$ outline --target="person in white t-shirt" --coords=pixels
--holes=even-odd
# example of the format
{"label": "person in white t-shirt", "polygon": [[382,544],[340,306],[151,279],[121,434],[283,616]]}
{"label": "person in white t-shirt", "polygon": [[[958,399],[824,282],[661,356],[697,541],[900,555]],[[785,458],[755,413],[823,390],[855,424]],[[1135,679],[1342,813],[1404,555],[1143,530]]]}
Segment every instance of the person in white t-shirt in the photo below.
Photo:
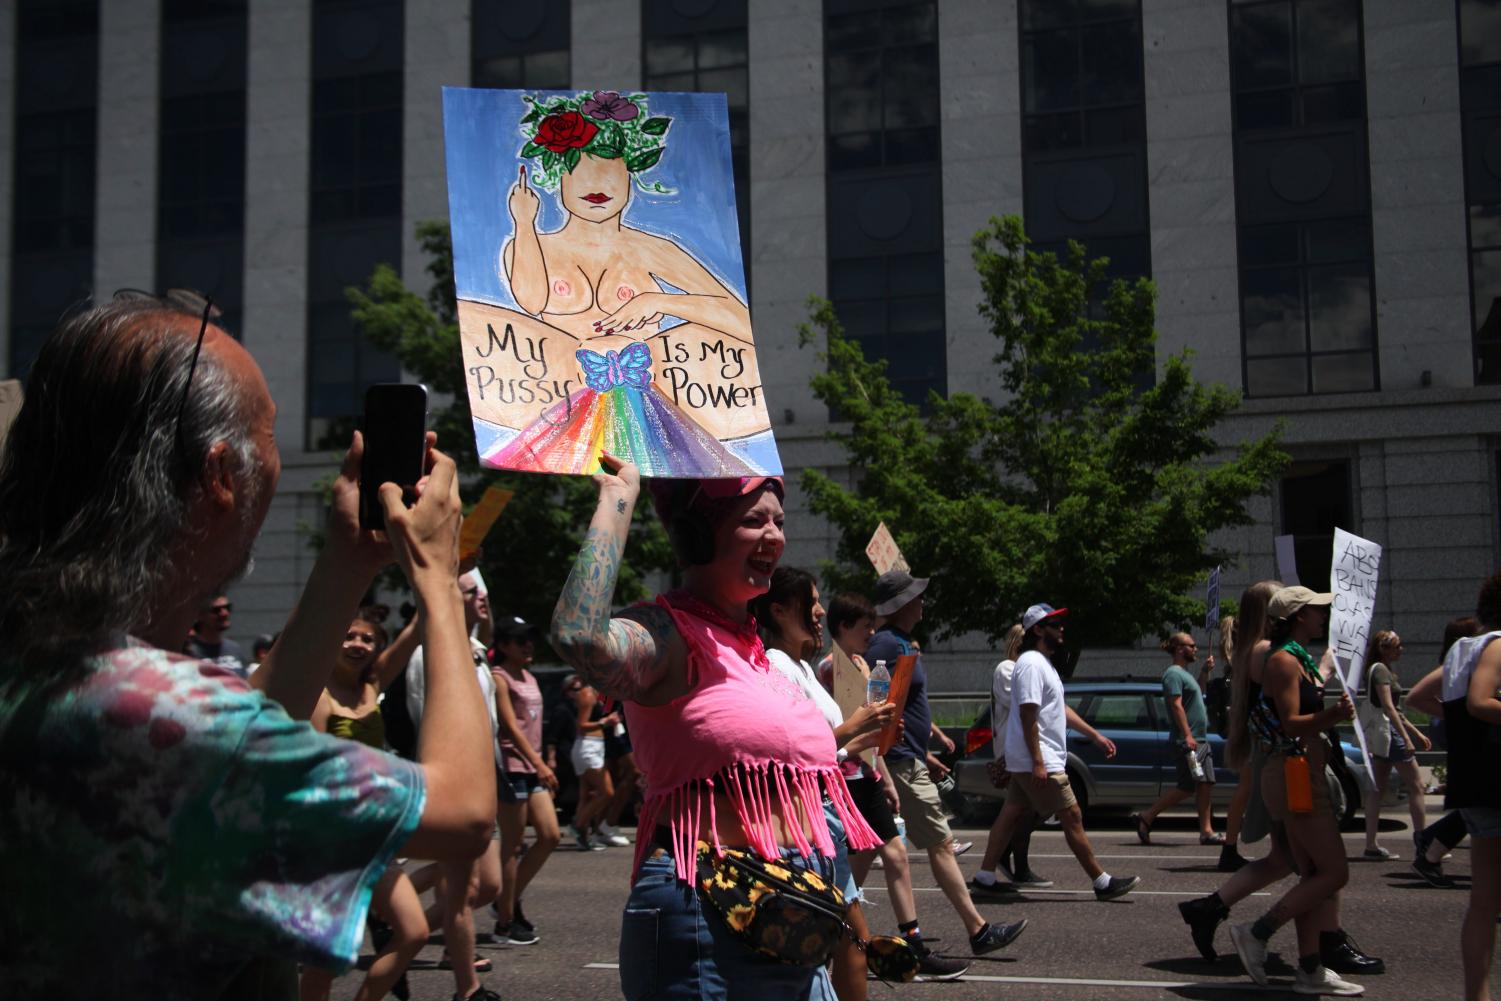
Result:
{"label": "person in white t-shirt", "polygon": [[1065,702],[1063,684],[1050,659],[1062,649],[1066,610],[1039,603],[1028,608],[1023,617],[1022,652],[1012,673],[1010,694],[1012,710],[1006,724],[1004,751],[1009,780],[1005,805],[991,832],[985,862],[971,884],[972,892],[993,892],[998,884],[993,867],[1025,814],[1058,815],[1069,847],[1092,881],[1097,900],[1107,901],[1123,897],[1139,884],[1139,877],[1113,877],[1100,866],[1083,827],[1082,815],[1066,775],[1066,731],[1070,727],[1088,736],[1109,758],[1115,756],[1115,745],[1080,718]]}
{"label": "person in white t-shirt", "polygon": [[[1012,680],[1024,633],[1021,623],[1015,623],[1008,629],[1003,642],[1004,657],[993,670],[991,701],[991,719],[993,760],[988,769],[992,783],[1002,790],[1009,782],[1009,774],[1006,770],[1005,740],[1012,707]],[[1021,818],[1007,846],[996,846],[994,859],[987,855],[982,865],[983,870],[995,872],[998,867],[1006,882],[1017,888],[1047,888],[1054,884],[1030,869],[1028,858],[1031,836],[1038,818],[1030,811]]]}

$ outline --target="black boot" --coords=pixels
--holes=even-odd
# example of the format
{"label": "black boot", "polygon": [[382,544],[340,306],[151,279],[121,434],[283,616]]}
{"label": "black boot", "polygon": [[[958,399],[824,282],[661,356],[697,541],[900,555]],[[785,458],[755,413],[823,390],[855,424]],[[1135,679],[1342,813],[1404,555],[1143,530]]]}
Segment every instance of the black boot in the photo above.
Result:
{"label": "black boot", "polygon": [[1372,975],[1385,973],[1384,961],[1364,954],[1349,935],[1342,928],[1331,932],[1320,932],[1320,958],[1323,965],[1336,973]]}
{"label": "black boot", "polygon": [[1250,862],[1240,855],[1236,844],[1228,842],[1222,846],[1221,854],[1217,866],[1218,871],[1234,873]]}
{"label": "black boot", "polygon": [[1230,911],[1215,895],[1179,902],[1178,907],[1185,923],[1189,925],[1193,942],[1205,960],[1211,962],[1217,960],[1217,953],[1214,946],[1214,937],[1217,926],[1229,916]]}

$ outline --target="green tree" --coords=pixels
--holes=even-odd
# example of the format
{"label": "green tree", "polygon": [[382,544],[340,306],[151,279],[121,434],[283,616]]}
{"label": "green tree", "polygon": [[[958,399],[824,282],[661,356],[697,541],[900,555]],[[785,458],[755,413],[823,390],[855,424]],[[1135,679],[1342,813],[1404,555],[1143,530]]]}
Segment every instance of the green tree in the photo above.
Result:
{"label": "green tree", "polygon": [[[457,324],[451,236],[447,222],[419,222],[415,233],[430,260],[426,269],[433,282],[425,297],[409,290],[391,267],[379,264],[364,287],[345,290],[358,326],[371,343],[389,352],[430,388],[434,398],[449,397],[452,402],[430,414],[431,428],[438,433],[439,447],[456,460],[463,478],[461,493],[466,503],[473,503],[493,483],[516,492],[484,544],[480,566],[490,590],[490,604],[495,615],[518,615],[545,628],[597,503],[597,487],[586,477],[495,472],[479,467]],[[619,577],[616,599],[624,603],[646,595],[644,574],[673,566],[669,545],[648,504],[639,505]]]}
{"label": "green tree", "polygon": [[1278,447],[1280,429],[1236,447],[1233,459],[1215,462],[1214,426],[1239,405],[1239,394],[1194,380],[1187,351],[1166,358],[1154,384],[1142,375],[1155,369],[1154,286],[1149,280],[1107,282],[1106,259],[1088,260],[1084,247],[1072,242],[1065,257],[1031,251],[1019,218],[1007,216],[975,235],[973,257],[984,288],[980,312],[998,341],[996,402],[966,393],[930,394],[925,412],[890,386],[884,360],[869,360],[843,332],[830,304],[815,300],[811,323],[802,327],[803,343],[821,342],[826,369],[812,380],[813,392],[839,416],[830,437],[843,445],[854,480],[853,490],[815,469],[802,476],[814,509],[839,529],[838,563],[829,569],[833,585],[868,590],[873,576],[863,552],[873,530],[884,519],[916,574],[932,576],[925,625],[937,638],[978,630],[994,642],[1035,601],[1070,607],[1069,644],[1074,654],[1086,646],[1129,644],[1144,635],[1203,620],[1204,604],[1189,595],[1202,587],[1208,569],[1234,559],[1207,542],[1216,529],[1250,523],[1245,501],[1267,492],[1288,458]]}

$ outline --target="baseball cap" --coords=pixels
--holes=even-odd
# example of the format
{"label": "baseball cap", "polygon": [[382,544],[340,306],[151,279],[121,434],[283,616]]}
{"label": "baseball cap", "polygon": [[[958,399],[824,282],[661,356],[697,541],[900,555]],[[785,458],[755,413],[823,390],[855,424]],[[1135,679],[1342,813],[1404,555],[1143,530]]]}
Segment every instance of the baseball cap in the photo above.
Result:
{"label": "baseball cap", "polygon": [[1045,603],[1031,605],[1022,616],[1022,625],[1024,630],[1029,631],[1038,623],[1048,618],[1066,615],[1068,608],[1056,609]]}
{"label": "baseball cap", "polygon": [[925,592],[930,579],[916,578],[906,571],[898,570],[890,570],[879,577],[875,587],[873,599],[874,609],[878,615],[890,615]]}
{"label": "baseball cap", "polygon": [[494,630],[498,639],[515,640],[526,638],[536,639],[539,633],[538,629],[519,616],[512,615],[497,618],[494,625]]}
{"label": "baseball cap", "polygon": [[1329,592],[1315,592],[1304,586],[1296,585],[1286,587],[1274,592],[1269,602],[1267,611],[1270,616],[1277,619],[1285,619],[1295,614],[1307,605],[1322,606],[1332,605],[1333,594]]}

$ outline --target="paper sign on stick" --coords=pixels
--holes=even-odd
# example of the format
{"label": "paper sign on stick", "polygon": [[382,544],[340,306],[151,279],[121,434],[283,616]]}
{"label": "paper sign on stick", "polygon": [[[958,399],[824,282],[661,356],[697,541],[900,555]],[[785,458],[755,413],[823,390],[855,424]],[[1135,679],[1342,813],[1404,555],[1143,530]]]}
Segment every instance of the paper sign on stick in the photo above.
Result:
{"label": "paper sign on stick", "polygon": [[1294,586],[1300,584],[1296,568],[1294,537],[1290,535],[1281,535],[1274,538],[1274,547],[1278,578],[1287,586]]}
{"label": "paper sign on stick", "polygon": [[461,559],[477,551],[486,536],[513,496],[514,492],[491,484],[471,512],[465,516],[461,529],[460,542]]}
{"label": "paper sign on stick", "polygon": [[1205,627],[1206,633],[1211,632],[1220,623],[1220,581],[1221,567],[1217,566],[1208,576],[1206,587],[1206,608]]}
{"label": "paper sign on stick", "polygon": [[[1329,644],[1346,691],[1355,700],[1362,689],[1365,653],[1373,617],[1382,547],[1336,527],[1329,589],[1334,596],[1329,625]],[[1374,787],[1375,781],[1363,728],[1358,723],[1354,727]]]}
{"label": "paper sign on stick", "polygon": [[[846,655],[836,643],[832,652],[832,684],[833,696],[846,720],[865,703],[868,680],[868,672]],[[859,755],[869,764],[873,766],[875,762],[875,748],[868,748]]]}
{"label": "paper sign on stick", "polygon": [[480,461],[484,467],[573,474],[598,472],[601,449],[637,465],[643,477],[732,477],[781,474],[752,335],[735,201],[726,98],[723,94],[443,89],[445,146],[462,362]]}
{"label": "paper sign on stick", "polygon": [[882,521],[877,527],[866,548],[867,555],[878,574],[883,574],[894,569],[906,572],[911,570],[887,527]]}
{"label": "paper sign on stick", "polygon": [[884,756],[896,742],[898,726],[904,712],[907,695],[917,659],[916,654],[908,654],[898,657],[891,671],[891,687],[887,702],[895,704],[897,708],[896,719],[882,731],[878,748],[880,755]]}

